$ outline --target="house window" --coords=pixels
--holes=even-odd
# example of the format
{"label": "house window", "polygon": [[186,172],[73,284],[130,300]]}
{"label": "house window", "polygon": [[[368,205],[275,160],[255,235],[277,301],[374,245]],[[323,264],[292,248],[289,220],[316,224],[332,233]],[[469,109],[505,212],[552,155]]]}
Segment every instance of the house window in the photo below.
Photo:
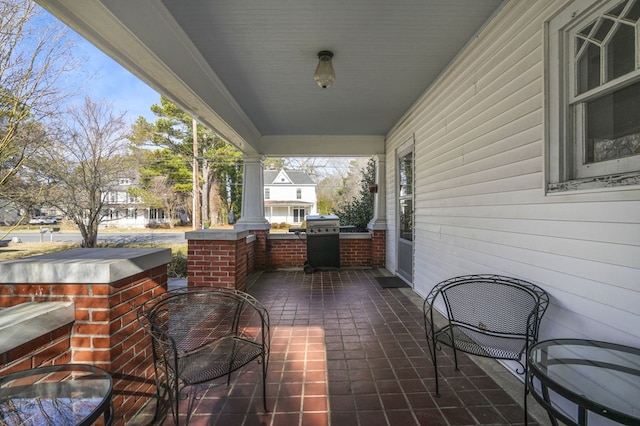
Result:
{"label": "house window", "polygon": [[634,184],[640,184],[640,116],[637,112],[640,108],[640,0],[609,1],[604,3],[591,0],[576,0],[548,24],[549,42],[547,50],[549,70],[547,93],[549,100],[549,160],[548,191],[584,189]]}
{"label": "house window", "polygon": [[265,200],[269,200],[270,198],[270,188],[265,188],[264,191],[264,198]]}
{"label": "house window", "polygon": [[406,154],[399,159],[399,195],[398,199],[399,213],[399,226],[400,238],[409,241],[413,241],[413,220],[414,216],[413,201],[413,153],[411,152]]}
{"label": "house window", "polygon": [[306,214],[306,210],[303,208],[294,208],[293,211],[293,222],[296,223],[301,223],[305,218]]}
{"label": "house window", "polygon": [[302,199],[302,191],[299,187],[297,190],[296,188],[296,199]]}

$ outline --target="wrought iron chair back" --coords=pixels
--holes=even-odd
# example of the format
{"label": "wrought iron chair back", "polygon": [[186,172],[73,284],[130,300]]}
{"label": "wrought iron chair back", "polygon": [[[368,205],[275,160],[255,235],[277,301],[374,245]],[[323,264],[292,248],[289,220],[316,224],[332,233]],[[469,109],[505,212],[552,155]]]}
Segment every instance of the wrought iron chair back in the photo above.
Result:
{"label": "wrought iron chair back", "polygon": [[[527,375],[526,355],[530,346],[537,341],[540,323],[549,303],[549,297],[542,288],[524,280],[497,275],[466,275],[445,280],[434,287],[424,301],[423,309],[426,335],[435,373],[436,395],[439,395],[437,352],[442,344],[453,348],[455,367],[458,371],[458,362],[457,351],[490,358],[510,360],[518,362],[522,368],[518,373]],[[446,321],[442,326],[436,326],[435,308],[441,308]],[[524,400],[525,424],[527,423],[527,410],[526,397],[529,391],[525,380]]]}
{"label": "wrought iron chair back", "polygon": [[[138,320],[151,337],[152,341],[158,401],[167,399],[176,425],[179,420],[179,397],[186,387],[204,383],[225,376],[229,385],[231,378],[231,373],[257,359],[262,366],[263,401],[265,413],[267,411],[266,396],[266,378],[269,355],[270,329],[268,312],[254,297],[238,290],[212,287],[185,287],[163,293],[151,299],[141,306],[138,312]],[[187,424],[195,396],[195,388],[189,395]]]}

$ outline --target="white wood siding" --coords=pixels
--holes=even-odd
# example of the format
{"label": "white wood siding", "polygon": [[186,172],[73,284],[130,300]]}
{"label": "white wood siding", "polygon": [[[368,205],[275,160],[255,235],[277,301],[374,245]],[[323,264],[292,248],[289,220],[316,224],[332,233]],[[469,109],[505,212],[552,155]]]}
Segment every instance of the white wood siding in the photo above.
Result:
{"label": "white wood siding", "polygon": [[543,323],[541,338],[584,337],[640,346],[640,190],[636,187],[565,193],[547,196],[544,192],[544,24],[566,4],[565,0],[525,1],[511,0],[443,73],[438,81],[422,96],[387,137],[387,173],[388,215],[387,265],[392,272],[396,266],[396,150],[415,134],[415,291],[424,297],[437,282],[453,276],[471,273],[499,273],[527,279],[542,286],[551,295],[551,304]]}
{"label": "white wood siding", "polygon": [[[317,198],[316,193],[316,187],[307,185],[295,185],[265,185],[265,189],[270,189],[270,197],[267,201],[301,201],[315,203]],[[297,190],[301,189],[301,198],[297,199]]]}

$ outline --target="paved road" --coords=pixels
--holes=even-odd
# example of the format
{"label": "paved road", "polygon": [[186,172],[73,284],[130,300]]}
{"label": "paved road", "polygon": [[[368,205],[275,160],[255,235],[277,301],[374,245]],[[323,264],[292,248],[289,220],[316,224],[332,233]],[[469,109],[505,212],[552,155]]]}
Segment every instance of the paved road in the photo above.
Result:
{"label": "paved road", "polygon": [[[145,232],[98,232],[98,241],[101,243],[122,244],[127,243],[147,243],[170,244],[178,244],[185,243],[186,241],[184,232],[172,232],[149,231]],[[10,240],[13,238],[18,238],[23,242],[37,242],[41,241],[66,242],[81,242],[82,238],[79,232],[66,231],[40,234],[38,231],[25,232],[21,231],[19,232],[13,232],[7,236],[1,237],[5,240]]]}

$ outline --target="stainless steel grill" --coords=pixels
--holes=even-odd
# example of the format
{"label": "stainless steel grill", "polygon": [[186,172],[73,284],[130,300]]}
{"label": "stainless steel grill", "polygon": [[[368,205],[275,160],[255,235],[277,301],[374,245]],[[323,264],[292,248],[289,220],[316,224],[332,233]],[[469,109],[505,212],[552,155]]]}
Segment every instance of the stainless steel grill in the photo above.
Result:
{"label": "stainless steel grill", "polygon": [[304,265],[304,269],[305,273],[311,273],[318,268],[340,268],[340,241],[339,237],[340,229],[340,219],[335,215],[310,215],[306,217],[306,229],[307,259]]}
{"label": "stainless steel grill", "polygon": [[340,222],[339,218],[335,215],[310,215],[305,218],[307,223],[306,230],[306,234],[336,234],[340,232]]}

